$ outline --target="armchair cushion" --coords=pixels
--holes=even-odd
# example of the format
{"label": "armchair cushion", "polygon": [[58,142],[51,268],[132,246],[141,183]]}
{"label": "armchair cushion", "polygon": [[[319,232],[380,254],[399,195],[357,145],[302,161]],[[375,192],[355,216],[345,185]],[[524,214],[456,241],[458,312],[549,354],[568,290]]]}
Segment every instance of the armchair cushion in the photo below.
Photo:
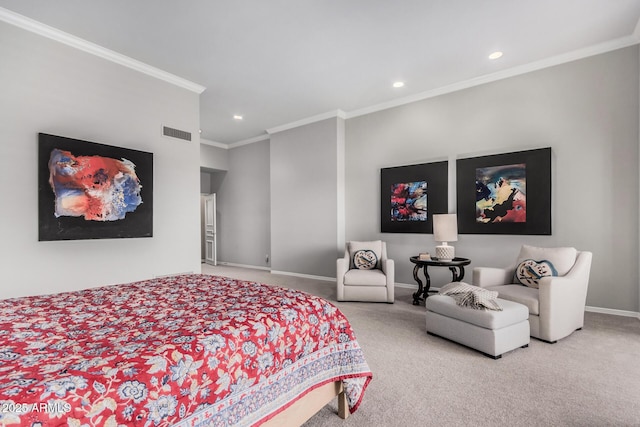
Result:
{"label": "armchair cushion", "polygon": [[350,261],[349,269],[360,268],[356,267],[355,260],[355,256],[357,252],[364,251],[372,251],[376,258],[375,264],[373,268],[380,269],[380,261],[382,258],[382,243],[381,239],[376,241],[352,241],[348,243],[348,249]]}
{"label": "armchair cushion", "polygon": [[349,286],[381,286],[383,287],[387,285],[387,277],[382,271],[377,269],[369,270],[363,270],[353,269],[346,272],[344,276],[344,285]]}
{"label": "armchair cushion", "polygon": [[513,283],[520,284],[538,289],[539,281],[542,277],[549,276],[564,276],[569,272],[575,263],[577,255],[577,250],[572,247],[541,248],[527,245],[523,245],[517,260]]}
{"label": "armchair cushion", "polygon": [[487,290],[493,291],[497,291],[499,295],[499,298],[522,304],[528,308],[530,314],[535,315],[539,315],[539,293],[538,289],[523,286],[515,284],[511,285],[505,285],[488,287]]}

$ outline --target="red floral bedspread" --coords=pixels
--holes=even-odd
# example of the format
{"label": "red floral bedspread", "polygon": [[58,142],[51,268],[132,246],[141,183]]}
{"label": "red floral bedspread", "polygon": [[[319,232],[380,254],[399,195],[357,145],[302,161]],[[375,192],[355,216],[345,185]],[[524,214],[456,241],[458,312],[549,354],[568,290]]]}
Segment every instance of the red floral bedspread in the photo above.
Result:
{"label": "red floral bedspread", "polygon": [[337,308],[325,300],[296,290],[208,275],[186,275],[52,295],[0,300],[0,425],[89,426],[117,426],[121,425],[162,426],[173,425],[196,426],[257,425],[276,414],[308,391],[330,381],[344,380],[351,412],[356,409],[372,376],[348,321]]}

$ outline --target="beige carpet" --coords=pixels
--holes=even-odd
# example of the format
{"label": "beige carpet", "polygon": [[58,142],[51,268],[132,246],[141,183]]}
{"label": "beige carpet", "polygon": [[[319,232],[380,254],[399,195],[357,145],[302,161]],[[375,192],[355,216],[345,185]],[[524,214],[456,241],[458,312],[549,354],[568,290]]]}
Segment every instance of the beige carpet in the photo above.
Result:
{"label": "beige carpet", "polygon": [[554,345],[532,339],[529,347],[505,354],[501,360],[493,360],[475,351],[446,340],[425,334],[424,306],[412,306],[411,289],[396,288],[396,304],[344,302],[335,302],[335,283],[297,277],[271,274],[263,271],[221,266],[214,267],[203,265],[203,273],[219,275],[295,288],[323,297],[331,301],[349,318],[374,376],[358,411],[345,421],[337,417],[337,402],[329,404],[306,423],[304,427],[327,426],[611,426],[640,426],[640,319],[586,312],[585,327]]}

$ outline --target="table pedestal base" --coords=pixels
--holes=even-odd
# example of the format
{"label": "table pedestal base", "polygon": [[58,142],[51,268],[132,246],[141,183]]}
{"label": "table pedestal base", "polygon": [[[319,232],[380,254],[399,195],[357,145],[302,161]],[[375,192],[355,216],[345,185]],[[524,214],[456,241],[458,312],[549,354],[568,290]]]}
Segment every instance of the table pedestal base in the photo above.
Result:
{"label": "table pedestal base", "polygon": [[[413,305],[419,305],[421,301],[426,300],[431,284],[430,277],[428,271],[428,265],[437,266],[444,266],[448,267],[452,274],[452,282],[458,282],[463,280],[465,272],[464,269],[464,265],[449,265],[445,262],[439,263],[435,261],[430,261],[429,265],[425,262],[416,263],[413,270],[413,275],[414,279],[418,284],[418,290],[413,295]],[[424,285],[419,276],[420,267],[422,267],[424,275],[426,280]]]}

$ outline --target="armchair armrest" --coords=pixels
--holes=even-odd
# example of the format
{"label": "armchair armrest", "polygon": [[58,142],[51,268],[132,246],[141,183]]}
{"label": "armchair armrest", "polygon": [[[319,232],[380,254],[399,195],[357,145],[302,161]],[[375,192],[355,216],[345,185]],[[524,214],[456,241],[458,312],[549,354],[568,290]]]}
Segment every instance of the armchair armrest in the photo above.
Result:
{"label": "armchair armrest", "polygon": [[348,270],[350,265],[350,261],[348,252],[346,250],[343,258],[338,258],[336,264],[336,278],[339,285],[343,283],[344,276]]}
{"label": "armchair armrest", "polygon": [[558,337],[562,337],[583,326],[586,301],[592,256],[591,252],[580,252],[575,264],[565,276],[559,277],[545,277],[540,280],[539,289],[540,333],[549,336],[548,340],[553,341]]}
{"label": "armchair armrest", "polygon": [[350,262],[349,257],[347,252],[345,250],[345,256],[342,258],[338,258],[336,262],[336,277],[337,301],[344,301],[344,277],[349,268]]}
{"label": "armchair armrest", "polygon": [[552,304],[560,304],[564,305],[571,304],[575,305],[583,311],[586,303],[586,296],[589,280],[591,261],[592,256],[590,252],[581,252],[571,270],[565,276],[557,277],[545,277],[540,280],[539,287],[539,298],[542,310],[542,305],[549,306]]}
{"label": "armchair armrest", "polygon": [[381,268],[386,277],[387,303],[394,303],[395,293],[395,267],[393,259],[384,258],[381,262]]}
{"label": "armchair armrest", "polygon": [[381,269],[387,278],[387,285],[389,286],[393,286],[394,284],[394,260],[390,259],[385,259],[381,260]]}
{"label": "armchair armrest", "polygon": [[478,286],[483,288],[491,286],[503,285],[512,283],[515,270],[514,268],[502,268],[480,267],[475,267],[473,270],[473,285]]}

